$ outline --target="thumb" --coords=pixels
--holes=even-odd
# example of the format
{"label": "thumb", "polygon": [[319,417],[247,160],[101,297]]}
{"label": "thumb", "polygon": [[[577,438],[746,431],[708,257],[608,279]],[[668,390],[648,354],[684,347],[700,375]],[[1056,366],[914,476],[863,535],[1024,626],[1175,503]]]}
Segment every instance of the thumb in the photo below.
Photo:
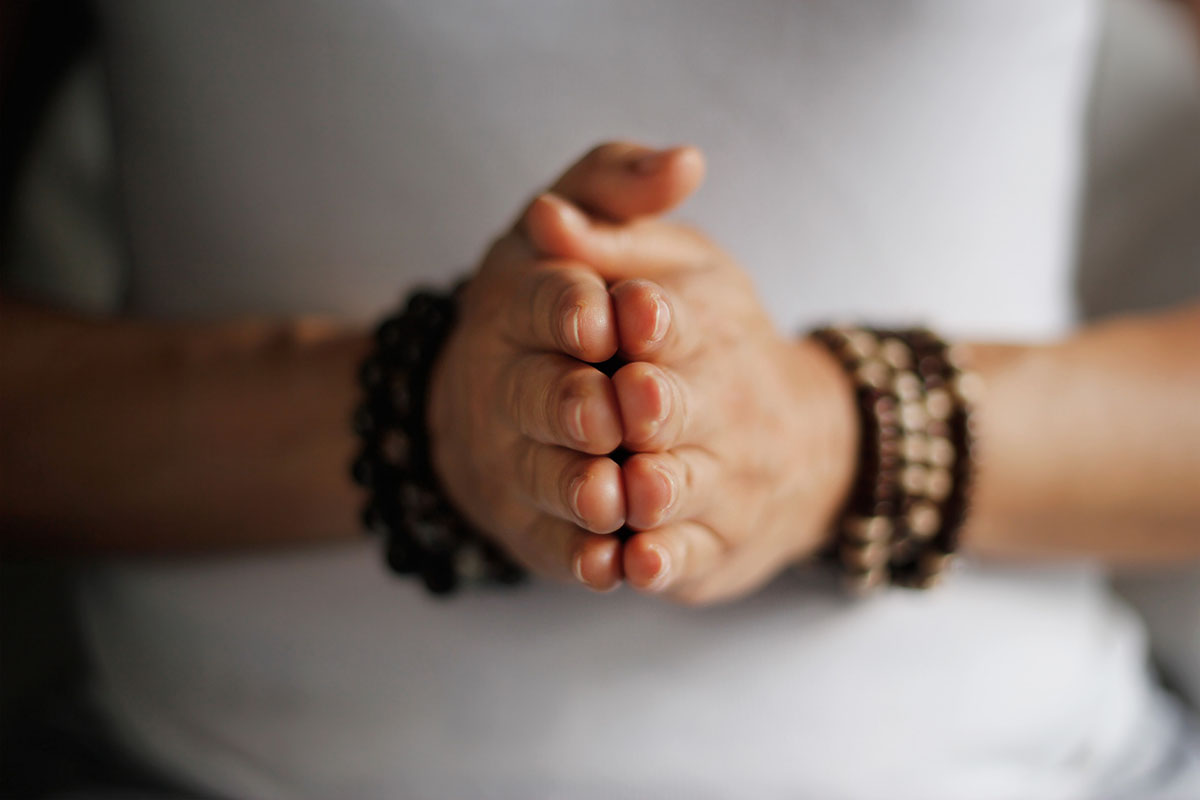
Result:
{"label": "thumb", "polygon": [[542,256],[584,263],[609,281],[640,277],[656,278],[676,271],[704,269],[727,258],[717,246],[695,229],[661,220],[645,218],[622,224],[600,221],[588,216],[575,206],[554,193],[544,193],[534,200],[526,214],[526,241]]}
{"label": "thumb", "polygon": [[610,143],[597,146],[564,172],[548,190],[574,204],[596,219],[617,223],[629,222],[640,217],[664,214],[680,204],[697,189],[704,177],[705,163],[702,152],[694,146],[679,146],[658,150],[630,143]]}

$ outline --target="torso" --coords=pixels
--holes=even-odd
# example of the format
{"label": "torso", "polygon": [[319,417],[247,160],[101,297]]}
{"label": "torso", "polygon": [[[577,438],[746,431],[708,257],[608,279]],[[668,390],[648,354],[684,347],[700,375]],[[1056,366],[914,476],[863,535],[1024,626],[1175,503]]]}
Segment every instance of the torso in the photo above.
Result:
{"label": "torso", "polygon": [[[683,209],[749,268],[779,326],[791,330],[833,317],[928,321],[951,333],[1029,337],[1062,331],[1071,321],[1069,273],[1081,119],[1090,57],[1092,3],[1081,1],[742,2],[472,3],[460,0],[290,4],[285,10],[223,2],[169,6],[145,0],[104,9],[134,269],[130,311],[158,317],[211,317],[244,312],[324,311],[365,320],[417,281],[447,281],[477,260],[487,241],[554,172],[596,141],[615,137],[702,145],[712,166],[706,188]],[[604,597],[546,584],[435,601],[385,574],[368,543],[322,551],[168,564],[114,564],[89,576],[85,617],[97,661],[97,693],[129,741],[174,772],[229,796],[468,797],[754,796],[1077,797],[1110,779],[1152,769],[1169,732],[1158,724],[1139,629],[1088,567],[965,569],[941,591],[845,603],[822,575],[794,572],[739,604],[686,611],[624,592]]]}

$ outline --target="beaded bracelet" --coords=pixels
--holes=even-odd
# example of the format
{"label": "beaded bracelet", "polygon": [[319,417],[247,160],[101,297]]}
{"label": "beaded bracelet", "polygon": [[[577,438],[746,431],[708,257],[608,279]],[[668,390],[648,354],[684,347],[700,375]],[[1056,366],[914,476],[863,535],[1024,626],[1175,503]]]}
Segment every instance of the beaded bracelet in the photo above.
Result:
{"label": "beaded bracelet", "polygon": [[481,535],[456,511],[440,485],[432,465],[427,424],[427,398],[432,367],[456,320],[456,293],[442,294],[419,290],[411,294],[403,310],[383,320],[376,331],[374,351],[362,363],[358,377],[365,398],[355,412],[353,426],[363,446],[352,466],[352,478],[370,494],[362,513],[362,521],[367,530],[382,535],[387,566],[400,575],[419,575],[428,591],[436,595],[453,592],[462,580],[515,583],[523,574],[496,546]]}
{"label": "beaded bracelet", "polygon": [[937,583],[957,552],[959,533],[965,518],[974,464],[974,441],[971,410],[978,387],[978,376],[964,369],[960,353],[926,329],[892,331],[857,327],[831,327],[814,330],[811,336],[829,349],[840,361],[854,382],[860,422],[859,468],[843,512],[839,517],[831,555],[840,563],[850,589],[861,595],[888,583],[909,588],[928,588]]}

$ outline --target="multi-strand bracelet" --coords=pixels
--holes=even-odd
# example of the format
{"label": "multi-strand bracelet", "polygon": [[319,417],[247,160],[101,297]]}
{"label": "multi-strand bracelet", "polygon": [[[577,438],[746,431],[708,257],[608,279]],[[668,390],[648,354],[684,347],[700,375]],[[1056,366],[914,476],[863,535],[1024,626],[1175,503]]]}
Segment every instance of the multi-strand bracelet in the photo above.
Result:
{"label": "multi-strand bracelet", "polygon": [[432,366],[456,319],[456,295],[419,291],[412,294],[402,311],[385,319],[376,330],[373,352],[363,361],[358,378],[365,398],[356,410],[353,424],[363,446],[351,469],[354,480],[368,491],[369,497],[362,513],[364,527],[383,536],[386,562],[396,573],[419,575],[431,594],[451,593],[463,579],[512,583],[521,579],[521,572],[498,548],[473,529],[449,502],[432,466],[427,420],[427,399]]}
{"label": "multi-strand bracelet", "polygon": [[925,328],[893,331],[855,327],[833,327],[815,330],[811,336],[826,346],[841,362],[854,384],[860,421],[859,469],[849,497],[837,523],[832,550],[852,590],[861,594],[886,584],[925,589],[936,583],[957,552],[959,534],[964,520],[974,464],[971,408],[978,391],[978,377],[964,368],[961,354]]}

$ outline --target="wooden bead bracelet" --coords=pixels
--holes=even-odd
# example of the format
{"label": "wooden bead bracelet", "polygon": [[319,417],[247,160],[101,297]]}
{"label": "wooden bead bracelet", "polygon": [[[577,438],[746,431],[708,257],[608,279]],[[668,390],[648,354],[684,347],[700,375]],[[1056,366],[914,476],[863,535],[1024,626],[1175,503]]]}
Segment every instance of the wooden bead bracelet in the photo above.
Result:
{"label": "wooden bead bracelet", "polygon": [[850,590],[861,595],[887,584],[911,588],[928,588],[937,583],[957,553],[959,533],[965,519],[974,463],[974,439],[971,410],[978,391],[978,377],[964,368],[961,354],[927,329],[911,329],[895,331],[857,327],[825,327],[810,334],[836,356],[854,383],[860,422],[859,468],[844,509],[838,518],[830,554],[840,564]]}
{"label": "wooden bead bracelet", "polygon": [[419,576],[431,594],[452,593],[463,580],[515,583],[523,574],[496,546],[481,535],[456,511],[440,485],[431,462],[426,403],[433,364],[453,326],[456,314],[456,295],[421,291],[412,293],[402,311],[383,320],[375,334],[375,348],[360,367],[359,382],[365,398],[354,414],[353,426],[363,446],[352,466],[352,477],[369,495],[361,515],[365,528],[383,537],[385,562],[397,574]]}

